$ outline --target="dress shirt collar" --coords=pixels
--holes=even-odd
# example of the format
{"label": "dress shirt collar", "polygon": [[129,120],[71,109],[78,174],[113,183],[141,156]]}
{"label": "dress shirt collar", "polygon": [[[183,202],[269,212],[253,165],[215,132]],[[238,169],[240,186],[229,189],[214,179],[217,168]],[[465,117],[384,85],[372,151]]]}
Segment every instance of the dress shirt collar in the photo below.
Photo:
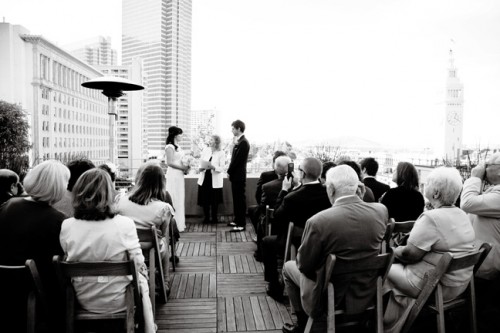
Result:
{"label": "dress shirt collar", "polygon": [[238,136],[235,136],[233,139],[234,144],[237,144],[241,138],[244,134],[243,133]]}

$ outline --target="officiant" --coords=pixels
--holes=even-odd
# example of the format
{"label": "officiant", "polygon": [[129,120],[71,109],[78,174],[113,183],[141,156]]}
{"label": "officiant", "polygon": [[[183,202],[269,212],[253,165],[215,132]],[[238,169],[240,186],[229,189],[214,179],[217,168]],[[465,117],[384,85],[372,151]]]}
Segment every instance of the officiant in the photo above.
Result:
{"label": "officiant", "polygon": [[209,142],[209,146],[203,150],[200,159],[200,172],[198,182],[198,205],[203,207],[204,215],[204,223],[217,223],[218,219],[217,214],[218,210],[218,206],[223,200],[223,194],[222,190],[223,186],[223,169],[225,165],[225,156],[224,151],[221,150],[221,138],[217,135],[212,135]]}

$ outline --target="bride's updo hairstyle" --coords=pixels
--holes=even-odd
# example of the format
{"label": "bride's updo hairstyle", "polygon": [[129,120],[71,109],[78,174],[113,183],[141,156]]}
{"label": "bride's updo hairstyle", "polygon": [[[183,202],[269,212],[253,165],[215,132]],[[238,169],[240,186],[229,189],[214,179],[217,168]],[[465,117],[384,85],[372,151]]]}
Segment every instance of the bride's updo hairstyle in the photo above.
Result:
{"label": "bride's updo hairstyle", "polygon": [[168,130],[168,135],[166,141],[166,145],[171,144],[175,147],[175,151],[179,147],[175,144],[174,139],[176,136],[183,133],[183,130],[180,128],[175,126],[171,126]]}

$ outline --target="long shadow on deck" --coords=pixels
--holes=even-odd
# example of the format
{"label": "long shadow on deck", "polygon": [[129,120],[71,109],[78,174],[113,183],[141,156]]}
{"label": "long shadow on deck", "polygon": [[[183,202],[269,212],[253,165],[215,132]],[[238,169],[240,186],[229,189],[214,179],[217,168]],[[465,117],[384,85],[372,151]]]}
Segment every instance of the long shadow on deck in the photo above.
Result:
{"label": "long shadow on deck", "polygon": [[202,225],[199,218],[192,218],[187,221],[186,231],[182,234],[177,250],[180,261],[171,278],[171,292],[167,304],[157,306],[156,320],[158,325],[158,332],[190,332],[195,333],[224,332],[280,332],[284,322],[292,322],[289,310],[283,304],[276,302],[266,294],[262,263],[255,261],[253,256],[256,246],[252,239],[255,233],[251,224],[247,222],[246,231],[239,233],[229,233],[230,227],[226,227],[227,219],[216,225]]}

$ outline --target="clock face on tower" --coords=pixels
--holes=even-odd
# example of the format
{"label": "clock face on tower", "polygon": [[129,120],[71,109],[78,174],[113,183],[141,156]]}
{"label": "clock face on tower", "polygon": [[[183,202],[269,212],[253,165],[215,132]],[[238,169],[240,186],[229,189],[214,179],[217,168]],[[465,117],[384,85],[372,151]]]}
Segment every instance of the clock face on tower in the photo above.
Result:
{"label": "clock face on tower", "polygon": [[449,111],[447,117],[447,121],[450,125],[454,126],[458,124],[462,121],[461,117],[459,113],[455,111]]}

